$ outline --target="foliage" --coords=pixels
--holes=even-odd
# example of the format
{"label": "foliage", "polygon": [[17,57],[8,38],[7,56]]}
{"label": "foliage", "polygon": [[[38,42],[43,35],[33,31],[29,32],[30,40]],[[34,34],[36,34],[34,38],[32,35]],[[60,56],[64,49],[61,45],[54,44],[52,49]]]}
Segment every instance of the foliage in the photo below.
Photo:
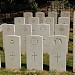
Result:
{"label": "foliage", "polygon": [[57,1],[61,1],[61,3],[63,3],[65,7],[65,8],[72,7],[70,8],[75,8],[75,0],[55,0]]}
{"label": "foliage", "polygon": [[74,8],[75,8],[75,0],[68,0],[70,4],[71,7]]}
{"label": "foliage", "polygon": [[10,12],[8,13],[20,11],[31,10],[37,10],[37,3],[33,0],[2,0],[1,3],[1,12],[3,13],[5,13],[8,12],[6,13]]}

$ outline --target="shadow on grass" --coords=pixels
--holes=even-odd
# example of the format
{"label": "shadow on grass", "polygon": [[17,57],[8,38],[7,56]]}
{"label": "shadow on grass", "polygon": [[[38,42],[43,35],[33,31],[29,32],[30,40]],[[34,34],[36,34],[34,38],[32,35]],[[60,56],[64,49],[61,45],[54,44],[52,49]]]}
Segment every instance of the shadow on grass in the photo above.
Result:
{"label": "shadow on grass", "polygon": [[[73,67],[66,65],[66,71],[73,72]],[[49,71],[49,66],[45,64],[43,64],[43,70]]]}
{"label": "shadow on grass", "polygon": [[73,39],[69,38],[69,41],[73,42]]}
{"label": "shadow on grass", "polygon": [[[49,71],[49,66],[45,64],[43,64],[43,70]],[[25,64],[21,64],[21,70],[23,70],[27,69],[27,65]]]}
{"label": "shadow on grass", "polygon": [[21,66],[27,68],[27,65],[25,64],[21,64]]}
{"label": "shadow on grass", "polygon": [[0,47],[1,52],[3,49],[3,47]]}
{"label": "shadow on grass", "polygon": [[66,70],[70,72],[73,72],[73,67],[66,65]]}
{"label": "shadow on grass", "polygon": [[68,53],[73,53],[73,51],[72,50],[68,50]]}
{"label": "shadow on grass", "polygon": [[[72,72],[73,72],[73,67],[67,65],[66,68],[67,71]],[[43,64],[43,70],[49,71],[49,66],[45,64]],[[27,65],[25,64],[21,64],[21,70],[26,70],[27,69]],[[4,68],[5,68],[5,63],[1,63],[1,67]]]}
{"label": "shadow on grass", "polygon": [[49,71],[49,66],[45,64],[43,64],[43,70]]}
{"label": "shadow on grass", "polygon": [[[25,64],[21,64],[21,67],[24,67],[26,70],[27,66],[26,64]],[[4,68],[5,68],[5,63],[1,63],[1,67]]]}
{"label": "shadow on grass", "polygon": [[1,63],[1,67],[4,68],[5,68],[5,63]]}

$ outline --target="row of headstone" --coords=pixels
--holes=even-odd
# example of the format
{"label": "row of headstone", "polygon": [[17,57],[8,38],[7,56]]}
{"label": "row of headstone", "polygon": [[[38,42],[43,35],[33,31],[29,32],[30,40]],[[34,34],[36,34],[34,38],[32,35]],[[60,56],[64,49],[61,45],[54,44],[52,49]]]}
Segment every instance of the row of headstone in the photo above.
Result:
{"label": "row of headstone", "polygon": [[[33,17],[33,15],[31,15],[32,14],[32,12],[26,12],[24,13],[23,21],[21,21],[22,20],[22,16],[21,19],[19,19],[20,17],[17,20],[16,22],[18,22],[17,24],[31,24],[32,23],[36,24],[35,22],[37,22],[38,25],[38,22],[39,22],[39,24],[46,23],[50,24],[51,27],[51,23],[53,24],[52,22],[53,21],[52,18],[54,18],[54,24],[53,26],[55,30],[55,24],[57,24],[57,20],[58,20],[58,24],[68,24],[69,25],[69,29],[70,29],[70,12],[67,11],[63,11],[61,12],[61,17],[57,18],[57,12],[52,11],[52,12],[48,12],[48,17],[45,17],[45,15],[44,12],[36,12],[36,17],[38,17],[39,19],[37,19],[37,21],[36,21],[36,19],[34,20],[35,17]],[[16,24],[14,19],[14,24]],[[26,20],[24,20],[24,17],[25,17]],[[28,18],[32,17],[31,19]],[[31,22],[32,19],[32,22]],[[35,30],[32,30],[35,31]],[[45,21],[45,20],[47,20]],[[26,21],[28,21],[26,22]],[[47,21],[49,21],[47,22]],[[19,23],[19,22],[21,22]],[[50,18],[49,18],[50,17]],[[52,17],[52,18],[51,17]],[[51,18],[51,19],[50,19]],[[35,22],[34,21],[35,21]],[[38,21],[38,22],[37,22]],[[41,21],[41,22],[40,21]],[[21,23],[22,22],[22,23]],[[55,32],[55,31],[54,32]]]}
{"label": "row of headstone", "polygon": [[[54,35],[56,36],[51,36],[50,39],[50,50],[49,55],[50,53],[49,61],[50,59],[50,70],[66,71],[66,50],[67,44],[66,39],[68,39],[64,36],[58,36]],[[27,41],[26,48],[27,46],[27,51],[25,52],[27,52],[26,56],[27,54],[27,69],[34,69],[43,70],[43,38],[42,36],[34,35],[29,35],[31,36],[27,36],[27,40],[26,43]],[[5,56],[6,68],[21,68],[21,38],[19,36],[15,35],[8,35],[4,38],[6,39],[5,42]],[[75,38],[74,36],[73,49],[73,72],[75,72]],[[17,58],[17,62],[16,60]],[[34,62],[34,66],[33,64]]]}
{"label": "row of headstone", "polygon": [[[50,39],[50,53],[49,51],[50,56],[49,61],[50,59],[50,70],[66,71],[66,48],[67,50],[66,46],[67,48],[66,39],[68,39],[64,36],[51,36]],[[32,36],[27,36],[27,42],[26,40],[27,44],[26,46],[27,48],[27,68],[30,69],[36,69],[43,70],[43,38],[42,36],[30,35]],[[19,36],[15,35],[8,35],[4,38],[6,38],[5,43],[5,56],[6,68],[21,68],[21,38]],[[73,47],[73,72],[75,72],[75,38],[74,36]],[[17,58],[17,62],[16,60]],[[33,64],[34,62],[34,66]]]}
{"label": "row of headstone", "polygon": [[[43,18],[44,22],[43,24],[49,24],[50,26],[50,35],[54,35],[55,33],[55,29],[56,23],[54,26],[54,18],[52,17],[45,17]],[[29,18],[29,24],[32,24],[32,34],[34,34],[35,36],[36,32],[36,25],[39,24],[39,18],[37,17],[33,17]],[[67,30],[68,28],[70,31],[70,18],[68,17],[62,17],[64,18],[60,17],[59,16],[58,23],[59,24],[65,26],[66,23],[68,26]],[[19,23],[14,24],[17,25],[21,25],[26,23],[22,22],[24,23],[21,22],[22,18],[21,16],[21,20],[20,18],[14,18],[18,20],[15,22],[17,22]],[[21,23],[18,22],[19,21],[19,19]],[[24,19],[24,18],[23,17],[23,19]],[[69,35],[69,34],[68,33],[68,35]],[[69,39],[69,36],[68,37]]]}
{"label": "row of headstone", "polygon": [[[50,55],[49,59],[50,63],[49,62],[50,70],[65,71],[66,71],[66,53],[67,47],[67,43],[66,39],[67,40],[66,36],[60,35],[55,35],[50,37],[49,38],[49,46],[50,44],[49,51],[49,57]],[[35,35],[30,35],[26,37],[26,49],[27,65],[27,69],[30,69],[43,70],[43,36]],[[20,69],[21,67],[21,40],[20,36],[14,35],[8,35],[4,37],[5,39],[5,60],[6,68],[11,68]]]}
{"label": "row of headstone", "polygon": [[[54,25],[57,24],[56,21],[56,16],[52,14],[51,15],[50,17],[46,17],[46,19],[43,12],[43,15],[37,15],[39,13],[36,13],[36,15],[38,17],[32,17],[32,14],[28,15],[27,16],[26,18],[22,17],[18,17],[14,19],[14,24],[16,25],[8,24],[10,25],[6,24],[2,25],[3,35],[3,45],[5,52],[5,56],[6,68],[21,68],[21,52],[25,53],[25,49],[26,49],[27,63],[27,69],[36,69],[43,70],[43,53],[47,53],[50,55],[49,61],[50,59],[50,70],[54,69],[52,70],[65,71],[66,69],[66,53],[68,49],[68,43],[67,41],[69,37],[67,33],[69,33],[69,26],[68,24],[62,25],[64,24]],[[60,63],[60,67],[58,69],[57,65],[59,65]],[[55,67],[51,65],[53,65],[52,63],[54,62]],[[26,21],[28,21],[27,23],[26,25]],[[53,56],[52,58],[51,56],[52,54]],[[18,60],[16,63],[16,59]],[[67,30],[65,29],[66,27],[67,29]],[[28,17],[31,16],[30,18]],[[59,28],[57,29],[54,28]],[[44,22],[43,20],[44,18]],[[59,32],[60,30],[60,34]],[[57,35],[54,35],[55,34]],[[63,36],[60,36],[61,35]],[[50,36],[52,37],[49,37]]]}
{"label": "row of headstone", "polygon": [[[33,13],[31,12],[27,12],[23,13],[23,15],[24,17],[22,18],[23,17],[20,18],[19,23],[22,22],[21,24],[24,23],[29,24],[29,18],[32,17],[33,17]],[[36,15],[34,16],[39,18],[39,24],[44,23],[43,17],[44,18],[45,17],[45,13],[43,12],[37,12],[34,14]],[[58,13],[54,11],[50,12],[48,12],[48,17],[54,17],[54,24],[57,24],[58,19],[57,21],[58,17]],[[61,11],[61,17],[69,17],[70,19],[70,12],[68,11]],[[16,24],[17,21],[13,22]],[[25,17],[26,19],[25,20],[23,19]],[[23,21],[20,21],[21,20]]]}
{"label": "row of headstone", "polygon": [[[36,24],[35,26],[31,24],[23,24],[19,25],[7,24],[2,24],[3,34],[3,49],[5,45],[4,44],[4,36],[9,35],[16,35],[21,36],[21,52],[24,53],[25,53],[26,49],[26,36],[30,35],[34,35],[33,34],[35,31],[35,35],[38,35],[43,36],[43,41],[44,53],[49,53],[49,36],[52,36],[54,31],[50,31],[52,30],[49,24]],[[68,25],[62,25],[64,24],[60,25],[57,24],[55,27],[55,35],[63,35],[67,37],[67,41],[69,38],[69,32]],[[34,27],[34,31],[33,30]]]}

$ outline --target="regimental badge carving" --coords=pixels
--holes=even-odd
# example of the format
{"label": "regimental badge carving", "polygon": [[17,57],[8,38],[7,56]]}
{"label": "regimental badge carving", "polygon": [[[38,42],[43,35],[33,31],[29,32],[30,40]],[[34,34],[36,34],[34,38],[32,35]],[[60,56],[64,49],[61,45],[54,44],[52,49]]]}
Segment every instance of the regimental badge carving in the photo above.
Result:
{"label": "regimental badge carving", "polygon": [[40,28],[41,32],[42,31],[46,30],[46,28],[43,24]]}
{"label": "regimental badge carving", "polygon": [[18,20],[19,24],[21,21],[22,20]]}
{"label": "regimental badge carving", "polygon": [[28,28],[24,27],[24,31],[27,31],[27,29]]}
{"label": "regimental badge carving", "polygon": [[35,20],[32,20],[32,23],[35,23]]}
{"label": "regimental badge carving", "polygon": [[46,26],[42,25],[41,27],[40,25],[39,31],[40,31],[42,35],[46,32],[47,28]]}
{"label": "regimental badge carving", "polygon": [[61,26],[59,30],[62,31],[64,30],[63,26]]}
{"label": "regimental badge carving", "polygon": [[50,19],[46,19],[46,23],[50,23],[52,21]]}
{"label": "regimental badge carving", "polygon": [[38,43],[38,39],[35,37],[33,37],[30,39],[30,43],[34,46],[36,46]]}
{"label": "regimental badge carving", "polygon": [[9,25],[7,28],[7,31],[10,31]]}
{"label": "regimental badge carving", "polygon": [[11,40],[10,43],[13,44],[14,44],[14,40]]}
{"label": "regimental badge carving", "polygon": [[62,40],[59,38],[55,38],[54,41],[55,45],[59,42],[61,44],[62,44]]}

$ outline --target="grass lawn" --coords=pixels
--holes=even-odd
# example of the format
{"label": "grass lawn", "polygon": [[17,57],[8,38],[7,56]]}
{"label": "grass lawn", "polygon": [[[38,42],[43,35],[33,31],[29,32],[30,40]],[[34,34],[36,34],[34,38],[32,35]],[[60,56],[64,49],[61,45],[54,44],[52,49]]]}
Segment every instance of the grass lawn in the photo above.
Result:
{"label": "grass lawn", "polygon": [[74,33],[70,32],[70,37],[69,41],[70,39],[69,44],[67,57],[67,61],[66,59],[67,63],[66,62],[67,66],[66,64],[67,71],[65,72],[61,72],[53,71],[49,71],[49,55],[47,54],[43,54],[44,58],[43,56],[43,64],[44,62],[43,67],[44,65],[43,69],[45,69],[43,71],[31,70],[27,70],[26,61],[26,55],[21,55],[21,60],[22,64],[21,65],[21,69],[20,70],[16,69],[12,70],[14,69],[5,69],[5,57],[2,44],[3,44],[3,40],[2,42],[3,39],[2,38],[2,34],[0,31],[0,50],[1,58],[1,62],[2,68],[0,70],[0,75],[75,75],[72,71],[73,71],[72,67],[73,69],[73,34]]}

